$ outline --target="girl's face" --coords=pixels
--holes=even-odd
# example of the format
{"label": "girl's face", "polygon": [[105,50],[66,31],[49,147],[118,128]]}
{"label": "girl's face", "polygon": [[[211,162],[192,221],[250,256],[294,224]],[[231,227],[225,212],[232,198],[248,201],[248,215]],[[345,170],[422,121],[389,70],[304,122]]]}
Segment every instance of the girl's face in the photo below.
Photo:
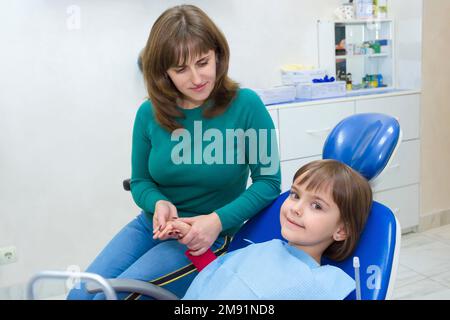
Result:
{"label": "girl's face", "polygon": [[321,256],[322,252],[334,241],[340,241],[345,239],[345,230],[340,220],[340,212],[338,207],[333,200],[330,187],[320,191],[307,191],[304,185],[298,185],[299,177],[292,186],[289,196],[282,205],[280,212],[280,220],[283,237],[292,244],[304,250],[314,257]]}
{"label": "girl's face", "polygon": [[183,97],[181,101],[179,102],[181,107],[188,109],[196,107],[204,103],[204,102],[209,96],[214,88],[216,79],[216,56],[214,50],[209,50],[208,52],[192,59],[185,65],[173,67],[166,71],[177,89],[182,93]]}

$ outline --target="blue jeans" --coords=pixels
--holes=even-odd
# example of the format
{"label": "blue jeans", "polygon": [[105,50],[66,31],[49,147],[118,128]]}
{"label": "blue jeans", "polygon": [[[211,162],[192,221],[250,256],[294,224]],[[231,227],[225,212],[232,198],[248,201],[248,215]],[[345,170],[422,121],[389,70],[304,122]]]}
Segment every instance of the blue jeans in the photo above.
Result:
{"label": "blue jeans", "polygon": [[[150,282],[169,290],[181,299],[198,272],[184,253],[188,248],[175,240],[162,241],[153,239],[153,230],[152,223],[142,211],[138,216],[120,231],[101,252],[87,269],[86,272],[96,273],[105,278],[114,278],[135,279]],[[70,300],[100,300],[105,298],[104,293],[91,294],[86,291],[83,281],[79,289],[72,289],[66,298]],[[230,240],[229,236],[219,236],[211,248],[218,255],[225,253]],[[134,299],[147,298],[134,293],[124,292],[117,292],[118,299]]]}

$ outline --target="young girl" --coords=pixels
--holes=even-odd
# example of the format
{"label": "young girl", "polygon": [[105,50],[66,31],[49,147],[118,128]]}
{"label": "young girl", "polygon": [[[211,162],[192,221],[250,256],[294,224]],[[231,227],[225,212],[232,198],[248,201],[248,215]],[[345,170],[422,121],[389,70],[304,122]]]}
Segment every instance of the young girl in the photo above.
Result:
{"label": "young girl", "polygon": [[[280,220],[283,236],[289,243],[274,239],[263,243],[253,244],[220,257],[208,265],[196,278],[183,299],[344,299],[355,287],[354,280],[339,268],[328,265],[320,266],[322,255],[338,261],[349,257],[356,246],[370,211],[372,200],[372,192],[367,180],[348,166],[334,160],[319,160],[310,163],[299,169],[295,175],[289,197],[285,201],[280,210]],[[182,237],[189,230],[188,219],[177,219],[170,223],[163,236]]]}

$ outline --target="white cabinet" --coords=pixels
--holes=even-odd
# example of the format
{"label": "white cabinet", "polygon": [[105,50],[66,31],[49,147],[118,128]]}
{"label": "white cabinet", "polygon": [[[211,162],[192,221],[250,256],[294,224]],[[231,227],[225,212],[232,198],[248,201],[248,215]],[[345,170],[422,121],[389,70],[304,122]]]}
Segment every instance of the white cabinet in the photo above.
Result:
{"label": "white cabinet", "polygon": [[282,187],[281,185],[282,192],[284,192],[290,190],[292,183],[293,178],[298,169],[302,167],[304,165],[312,161],[321,159],[321,156],[313,156],[315,157],[311,157],[298,159],[286,161],[282,161],[280,165],[281,167],[281,181]]}
{"label": "white cabinet", "polygon": [[415,184],[409,186],[392,189],[388,191],[378,192],[374,192],[374,199],[390,208],[400,222],[401,227],[404,232],[416,227],[419,223],[419,184]]}
{"label": "white cabinet", "polygon": [[280,140],[279,135],[278,122],[278,110],[274,109],[276,110],[269,110],[269,113],[271,117],[275,127],[277,139],[277,143],[279,154],[280,152]]}
{"label": "white cabinet", "polygon": [[419,123],[420,101],[420,97],[419,93],[414,95],[408,95],[375,99],[361,100],[356,101],[356,112],[359,113],[375,112],[388,114],[394,116],[399,122],[401,127],[403,140],[418,139],[419,135],[420,121]]}
{"label": "white cabinet", "polygon": [[[312,156],[321,154],[324,142],[333,127],[342,119],[354,113],[354,104],[351,102],[336,103],[308,106],[301,108],[279,108],[279,121],[280,125],[279,129],[281,142],[281,160],[287,160]],[[320,107],[321,113],[317,112]]]}
{"label": "white cabinet", "polygon": [[320,102],[283,104],[269,107],[272,118],[276,121],[279,134],[279,142],[281,161],[282,192],[289,190],[295,173],[301,166],[314,160],[321,159],[324,141],[332,128],[342,119],[356,113],[383,113],[392,115],[399,120],[403,134],[401,143],[389,165],[382,174],[372,182],[375,199],[388,206],[395,213],[399,220],[403,231],[408,231],[418,226],[419,220],[420,155],[420,132],[419,128],[420,102],[420,94],[416,92],[399,92],[395,93],[370,95],[365,97],[350,97]]}
{"label": "white cabinet", "polygon": [[382,174],[373,181],[373,188],[375,192],[404,186],[412,184],[418,184],[420,179],[419,176],[420,170],[419,166],[420,150],[419,140],[413,140],[409,141],[402,141],[390,164],[385,169]]}
{"label": "white cabinet", "polygon": [[277,110],[269,110],[269,113],[274,123],[275,128],[278,128],[278,114]]}

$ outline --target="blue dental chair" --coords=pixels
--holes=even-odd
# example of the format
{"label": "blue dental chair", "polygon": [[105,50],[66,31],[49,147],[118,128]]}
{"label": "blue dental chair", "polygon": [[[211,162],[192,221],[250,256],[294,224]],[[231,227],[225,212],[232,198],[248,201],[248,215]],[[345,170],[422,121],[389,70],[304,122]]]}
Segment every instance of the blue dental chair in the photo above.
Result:
{"label": "blue dental chair", "polygon": [[[365,227],[358,244],[352,256],[359,259],[348,258],[340,263],[323,258],[322,264],[331,264],[340,268],[357,281],[357,289],[350,294],[346,299],[353,300],[357,299],[368,300],[384,300],[392,297],[398,264],[401,231],[399,223],[390,209],[382,204],[374,201]],[[392,117],[382,114],[369,113],[354,115],[344,119],[332,130],[324,144],[323,153],[323,159],[333,159],[338,160],[348,165],[360,173],[370,181],[377,177],[387,167],[401,140],[401,131],[398,121]],[[235,250],[246,246],[251,242],[255,243],[267,241],[276,238],[282,239],[279,218],[280,207],[290,192],[284,192],[271,205],[247,222],[235,236],[230,246],[229,251]]]}
{"label": "blue dental chair", "polygon": [[[357,289],[345,299],[380,300],[389,299],[392,295],[397,271],[400,243],[401,228],[398,221],[390,209],[380,203],[374,201],[369,217],[356,249],[350,258],[340,262],[323,259],[322,264],[330,264],[341,268],[357,282]],[[339,160],[359,172],[370,181],[378,177],[391,160],[401,140],[401,131],[398,121],[389,115],[373,113],[353,115],[342,120],[331,132],[325,142],[323,149],[323,158]],[[271,240],[275,238],[282,239],[279,217],[280,207],[290,192],[284,192],[274,202],[247,222],[233,238],[228,251],[240,249],[252,243],[257,243]],[[119,279],[111,279],[107,281],[115,291],[133,292],[154,297],[158,299],[178,299],[172,293],[164,289],[143,281]],[[86,287],[89,292],[94,293],[99,292],[104,288],[94,283],[88,283]],[[124,180],[124,189],[130,190],[129,180]]]}

